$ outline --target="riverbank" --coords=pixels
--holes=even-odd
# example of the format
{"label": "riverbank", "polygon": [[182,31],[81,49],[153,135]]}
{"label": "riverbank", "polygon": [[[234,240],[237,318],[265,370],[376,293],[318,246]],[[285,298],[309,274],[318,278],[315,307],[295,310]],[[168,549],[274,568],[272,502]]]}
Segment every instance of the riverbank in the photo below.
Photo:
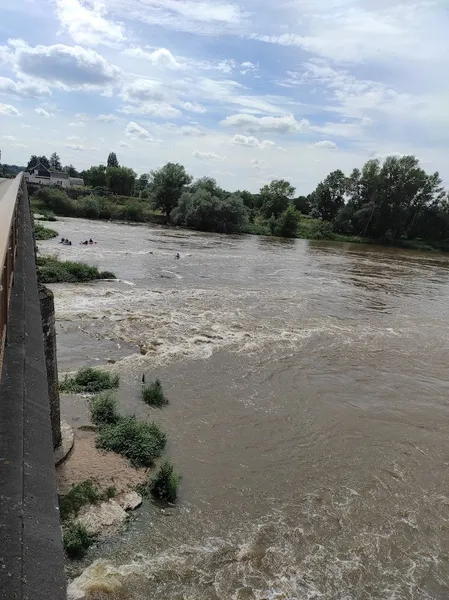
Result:
{"label": "riverbank", "polygon": [[[429,252],[449,252],[449,242],[432,242],[418,239],[406,240],[407,239],[385,241],[368,238],[362,236],[346,235],[333,232],[330,223],[302,214],[296,235],[281,239],[300,239],[316,241],[332,241],[346,243],[365,244]],[[148,210],[147,217],[134,219],[131,212],[126,219],[123,215],[110,217],[74,215],[72,211],[68,211],[69,214],[58,213],[59,216],[72,217],[77,216],[91,220],[108,223],[112,221],[118,224],[126,224],[155,225],[165,227],[169,230],[176,230],[199,231],[167,223],[166,217],[160,212]],[[242,234],[271,237],[278,237],[271,232],[269,226],[265,223],[255,222],[246,226]],[[46,208],[41,202],[32,202],[32,209],[40,213]],[[225,233],[216,235],[228,235]],[[234,233],[229,235],[237,235]]]}

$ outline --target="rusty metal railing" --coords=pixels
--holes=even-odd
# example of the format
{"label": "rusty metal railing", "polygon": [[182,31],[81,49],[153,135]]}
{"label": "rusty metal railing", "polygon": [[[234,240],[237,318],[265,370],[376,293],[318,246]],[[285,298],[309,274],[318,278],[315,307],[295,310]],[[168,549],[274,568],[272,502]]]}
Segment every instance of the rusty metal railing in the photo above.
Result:
{"label": "rusty metal railing", "polygon": [[21,172],[15,179],[0,181],[0,375],[2,367],[3,352],[7,337],[7,329],[8,313],[10,297],[14,279],[14,270],[17,252],[18,233],[19,223],[20,198],[23,191],[23,175]]}

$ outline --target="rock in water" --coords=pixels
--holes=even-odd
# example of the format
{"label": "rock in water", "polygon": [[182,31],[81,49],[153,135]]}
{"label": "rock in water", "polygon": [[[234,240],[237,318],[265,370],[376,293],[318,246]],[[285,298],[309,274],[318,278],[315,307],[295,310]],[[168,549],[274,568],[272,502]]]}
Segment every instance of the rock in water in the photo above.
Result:
{"label": "rock in water", "polygon": [[89,532],[98,535],[103,535],[115,531],[126,521],[128,514],[116,500],[110,500],[107,502],[103,502],[97,505],[90,505],[82,510],[77,520],[85,526]]}
{"label": "rock in water", "polygon": [[125,511],[134,510],[139,507],[142,503],[142,497],[138,493],[134,491],[130,491],[121,495],[116,499],[119,504]]}

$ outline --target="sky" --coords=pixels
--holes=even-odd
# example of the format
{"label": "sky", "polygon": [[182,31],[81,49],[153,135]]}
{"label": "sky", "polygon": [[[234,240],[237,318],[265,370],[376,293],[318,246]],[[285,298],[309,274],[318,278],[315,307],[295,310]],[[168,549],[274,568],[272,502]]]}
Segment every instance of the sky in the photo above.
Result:
{"label": "sky", "polygon": [[211,176],[228,190],[247,189],[254,192],[272,179],[288,179],[300,194],[307,194],[332,170],[341,169],[347,174],[370,158],[383,158],[388,155],[416,154],[427,172],[439,171],[447,186],[449,180],[449,0],[107,0],[0,0],[0,147],[4,164],[26,164],[31,154],[59,153],[63,164],[72,164],[80,170],[106,161],[108,153],[115,150],[121,165],[132,167],[139,175],[170,162],[181,162],[194,177]]}

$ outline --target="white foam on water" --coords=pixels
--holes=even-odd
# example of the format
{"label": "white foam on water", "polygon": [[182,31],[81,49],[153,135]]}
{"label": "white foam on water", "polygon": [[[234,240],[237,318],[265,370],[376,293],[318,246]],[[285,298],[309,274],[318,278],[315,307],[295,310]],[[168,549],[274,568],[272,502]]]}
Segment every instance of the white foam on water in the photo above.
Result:
{"label": "white foam on water", "polygon": [[[284,352],[296,352],[311,340],[327,349],[355,343],[375,348],[382,338],[397,336],[397,332],[387,329],[341,322],[331,317],[307,318],[300,324],[295,316],[293,323],[283,320],[277,315],[260,318],[254,304],[257,294],[252,291],[219,290],[194,288],[180,289],[144,289],[134,286],[117,285],[117,281],[98,284],[60,285],[55,296],[56,319],[82,323],[84,332],[94,332],[96,338],[123,342],[146,348],[145,356],[134,354],[118,361],[115,368],[137,371],[144,366],[161,365],[184,359],[207,359],[215,352],[222,349],[249,354],[264,352],[274,356],[280,348]],[[169,272],[171,276],[178,278],[177,274]]]}
{"label": "white foam on water", "polygon": [[[398,600],[436,600],[422,583],[423,576],[432,578],[432,572],[429,568],[429,556],[410,547],[406,548],[394,565],[388,553],[396,547],[389,536],[376,537],[370,527],[355,533],[349,544],[344,532],[335,527],[332,510],[328,507],[318,515],[331,530],[325,544],[318,544],[313,530],[307,531],[278,516],[270,516],[248,533],[246,540],[211,538],[198,545],[181,545],[155,555],[135,554],[133,559],[120,565],[104,560],[97,560],[68,586],[68,600],[87,600],[94,597],[94,592],[103,591],[106,598],[125,598],[130,600],[175,598],[181,600],[195,599],[218,600],[310,600],[323,598],[327,600],[371,600],[394,598]],[[434,581],[439,581],[442,569],[435,561]],[[392,522],[392,537],[398,534]]]}

